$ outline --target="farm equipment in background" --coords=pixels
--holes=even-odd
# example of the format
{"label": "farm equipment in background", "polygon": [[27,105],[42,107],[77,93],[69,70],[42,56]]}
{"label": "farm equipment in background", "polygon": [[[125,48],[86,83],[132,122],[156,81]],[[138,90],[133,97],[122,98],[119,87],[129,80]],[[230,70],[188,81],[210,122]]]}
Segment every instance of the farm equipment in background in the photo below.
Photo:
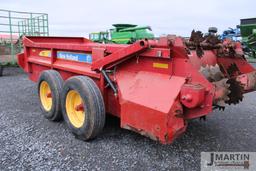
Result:
{"label": "farm equipment in background", "polygon": [[244,45],[245,46],[244,51],[249,54],[249,56],[256,58],[256,18],[251,18],[247,19],[241,19],[240,27],[242,39],[242,41]]}
{"label": "farm equipment in background", "polygon": [[220,39],[222,40],[227,39],[231,39],[233,41],[240,41],[241,37],[240,28],[238,27],[236,28],[229,28],[228,30],[224,30],[222,34],[220,35]]}
{"label": "farm equipment in background", "polygon": [[191,36],[188,40],[174,35],[170,35],[151,40],[146,39],[137,41],[132,44],[95,43],[85,38],[57,37],[24,37],[23,41],[25,52],[17,55],[19,66],[27,72],[30,79],[38,84],[38,93],[41,104],[41,108],[46,118],[53,121],[58,121],[63,117],[66,123],[75,136],[83,140],[90,140],[97,136],[104,127],[106,112],[119,117],[121,127],[136,132],[165,144],[171,143],[187,129],[188,121],[197,118],[204,118],[215,109],[224,110],[226,105],[237,104],[243,100],[243,94],[256,90],[256,71],[245,59],[240,43],[227,40],[222,41],[214,34],[203,35],[201,31],[192,31]]}
{"label": "farm equipment in background", "polygon": [[18,37],[17,35],[13,35],[12,38],[13,39],[10,39],[10,35],[2,34],[0,34],[0,78],[3,74],[4,66],[5,66],[12,63],[12,56],[10,54],[14,53],[15,54],[20,53],[22,48],[22,37]]}
{"label": "farm equipment in background", "polygon": [[140,27],[136,25],[128,24],[113,24],[113,25],[115,28],[108,30],[110,31],[102,32],[98,32],[90,33],[89,35],[89,39],[95,42],[104,43],[108,43],[125,44],[129,44],[133,43],[138,40],[145,39],[153,39],[154,37],[153,33],[149,32],[151,31],[151,28],[148,26],[142,26]]}
{"label": "farm equipment in background", "polygon": [[21,52],[23,47],[22,42],[22,36],[26,35],[35,36],[49,36],[48,19],[48,14],[40,13],[23,12],[17,11],[13,11],[0,9],[0,67],[1,65],[0,72],[0,76],[2,75],[3,67],[4,66],[8,65],[17,66],[16,54]]}
{"label": "farm equipment in background", "polygon": [[253,29],[252,34],[248,36],[248,42],[247,40],[248,44],[248,47],[251,48],[252,52],[252,55],[255,59],[256,57],[256,29]]}
{"label": "farm equipment in background", "polygon": [[102,32],[94,32],[89,34],[89,39],[93,41],[93,42],[104,43],[108,43],[110,42],[109,37],[109,32],[105,32],[101,31]]}

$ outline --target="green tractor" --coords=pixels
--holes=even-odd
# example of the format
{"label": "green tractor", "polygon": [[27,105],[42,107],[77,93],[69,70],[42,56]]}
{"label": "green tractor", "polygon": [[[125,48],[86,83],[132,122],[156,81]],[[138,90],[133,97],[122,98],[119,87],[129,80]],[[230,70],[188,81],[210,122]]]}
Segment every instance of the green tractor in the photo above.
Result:
{"label": "green tractor", "polygon": [[107,37],[109,37],[109,33],[107,32],[94,32],[89,34],[89,39],[95,42],[103,43],[107,43],[109,42],[109,38]]}
{"label": "green tractor", "polygon": [[143,39],[153,39],[155,34],[151,33],[151,27],[147,26],[139,26],[131,24],[113,24],[114,28],[110,29],[109,31],[103,32],[96,32],[92,33],[89,35],[89,39],[95,42],[103,43],[107,43],[126,44],[130,44],[138,40]]}
{"label": "green tractor", "polygon": [[245,52],[249,53],[249,56],[256,58],[256,18],[249,18],[247,19],[241,19],[240,30],[241,30],[242,42],[243,43],[245,48],[244,49]]}

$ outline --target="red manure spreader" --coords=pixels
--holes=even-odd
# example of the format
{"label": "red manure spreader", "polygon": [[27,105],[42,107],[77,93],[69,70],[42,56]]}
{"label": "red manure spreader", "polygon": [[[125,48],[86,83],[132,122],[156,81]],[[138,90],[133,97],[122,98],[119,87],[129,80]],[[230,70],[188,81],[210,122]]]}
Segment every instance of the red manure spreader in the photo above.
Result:
{"label": "red manure spreader", "polygon": [[41,108],[46,118],[53,121],[64,119],[73,134],[83,140],[89,140],[96,137],[104,127],[106,112],[120,118],[120,127],[136,132],[165,144],[171,143],[185,131],[189,120],[197,118],[204,118],[215,109],[224,110],[226,104],[236,104],[243,100],[243,94],[256,90],[256,70],[245,60],[240,43],[227,40],[223,41],[219,40],[217,36],[209,34],[204,36],[200,31],[192,31],[191,37],[187,39],[173,35],[162,37],[152,40],[140,40],[130,45],[114,44],[102,44],[93,42],[85,38],[61,37],[23,37],[24,53],[18,54],[18,63],[28,74],[29,78],[38,84],[38,93],[41,104]]}

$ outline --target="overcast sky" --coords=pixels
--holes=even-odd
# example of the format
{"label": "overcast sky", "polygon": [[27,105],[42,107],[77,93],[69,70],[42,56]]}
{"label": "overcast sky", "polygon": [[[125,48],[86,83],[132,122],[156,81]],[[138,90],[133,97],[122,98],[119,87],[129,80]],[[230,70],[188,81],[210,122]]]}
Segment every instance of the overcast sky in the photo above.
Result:
{"label": "overcast sky", "polygon": [[111,24],[116,23],[129,23],[141,25],[150,25],[156,35],[167,34],[175,34],[185,36],[189,36],[192,29],[198,29],[206,32],[209,26],[217,26],[220,32],[229,27],[234,27],[239,24],[241,18],[249,18],[256,17],[256,0],[179,0],[175,1],[167,0],[91,0],[35,0],[0,0],[0,9],[35,12],[49,13],[49,26],[51,35],[68,36],[82,36],[87,37],[89,32],[105,30],[111,27]]}

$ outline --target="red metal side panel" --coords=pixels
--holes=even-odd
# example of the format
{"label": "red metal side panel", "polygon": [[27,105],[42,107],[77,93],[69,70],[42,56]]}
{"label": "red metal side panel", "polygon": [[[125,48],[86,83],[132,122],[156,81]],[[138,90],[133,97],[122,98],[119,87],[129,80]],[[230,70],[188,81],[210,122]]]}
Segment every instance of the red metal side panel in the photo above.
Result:
{"label": "red metal side panel", "polygon": [[[220,57],[218,58],[217,59],[219,64],[221,64],[221,66],[225,69],[229,68],[230,66],[234,64],[237,65],[238,69],[240,73],[237,73],[237,75],[241,74],[241,73],[247,73],[251,72],[255,70],[252,65],[248,63],[245,59],[239,58]],[[227,72],[226,70],[225,72]]]}
{"label": "red metal side panel", "polygon": [[185,78],[181,77],[167,75],[163,74],[147,72],[142,71],[137,73],[133,73],[122,71],[124,72],[118,72],[117,77],[118,86],[121,93],[121,99],[124,101],[131,101],[140,105],[143,105],[155,110],[158,110],[164,113],[168,113],[171,107],[178,95],[180,91],[181,87],[185,83]]}

